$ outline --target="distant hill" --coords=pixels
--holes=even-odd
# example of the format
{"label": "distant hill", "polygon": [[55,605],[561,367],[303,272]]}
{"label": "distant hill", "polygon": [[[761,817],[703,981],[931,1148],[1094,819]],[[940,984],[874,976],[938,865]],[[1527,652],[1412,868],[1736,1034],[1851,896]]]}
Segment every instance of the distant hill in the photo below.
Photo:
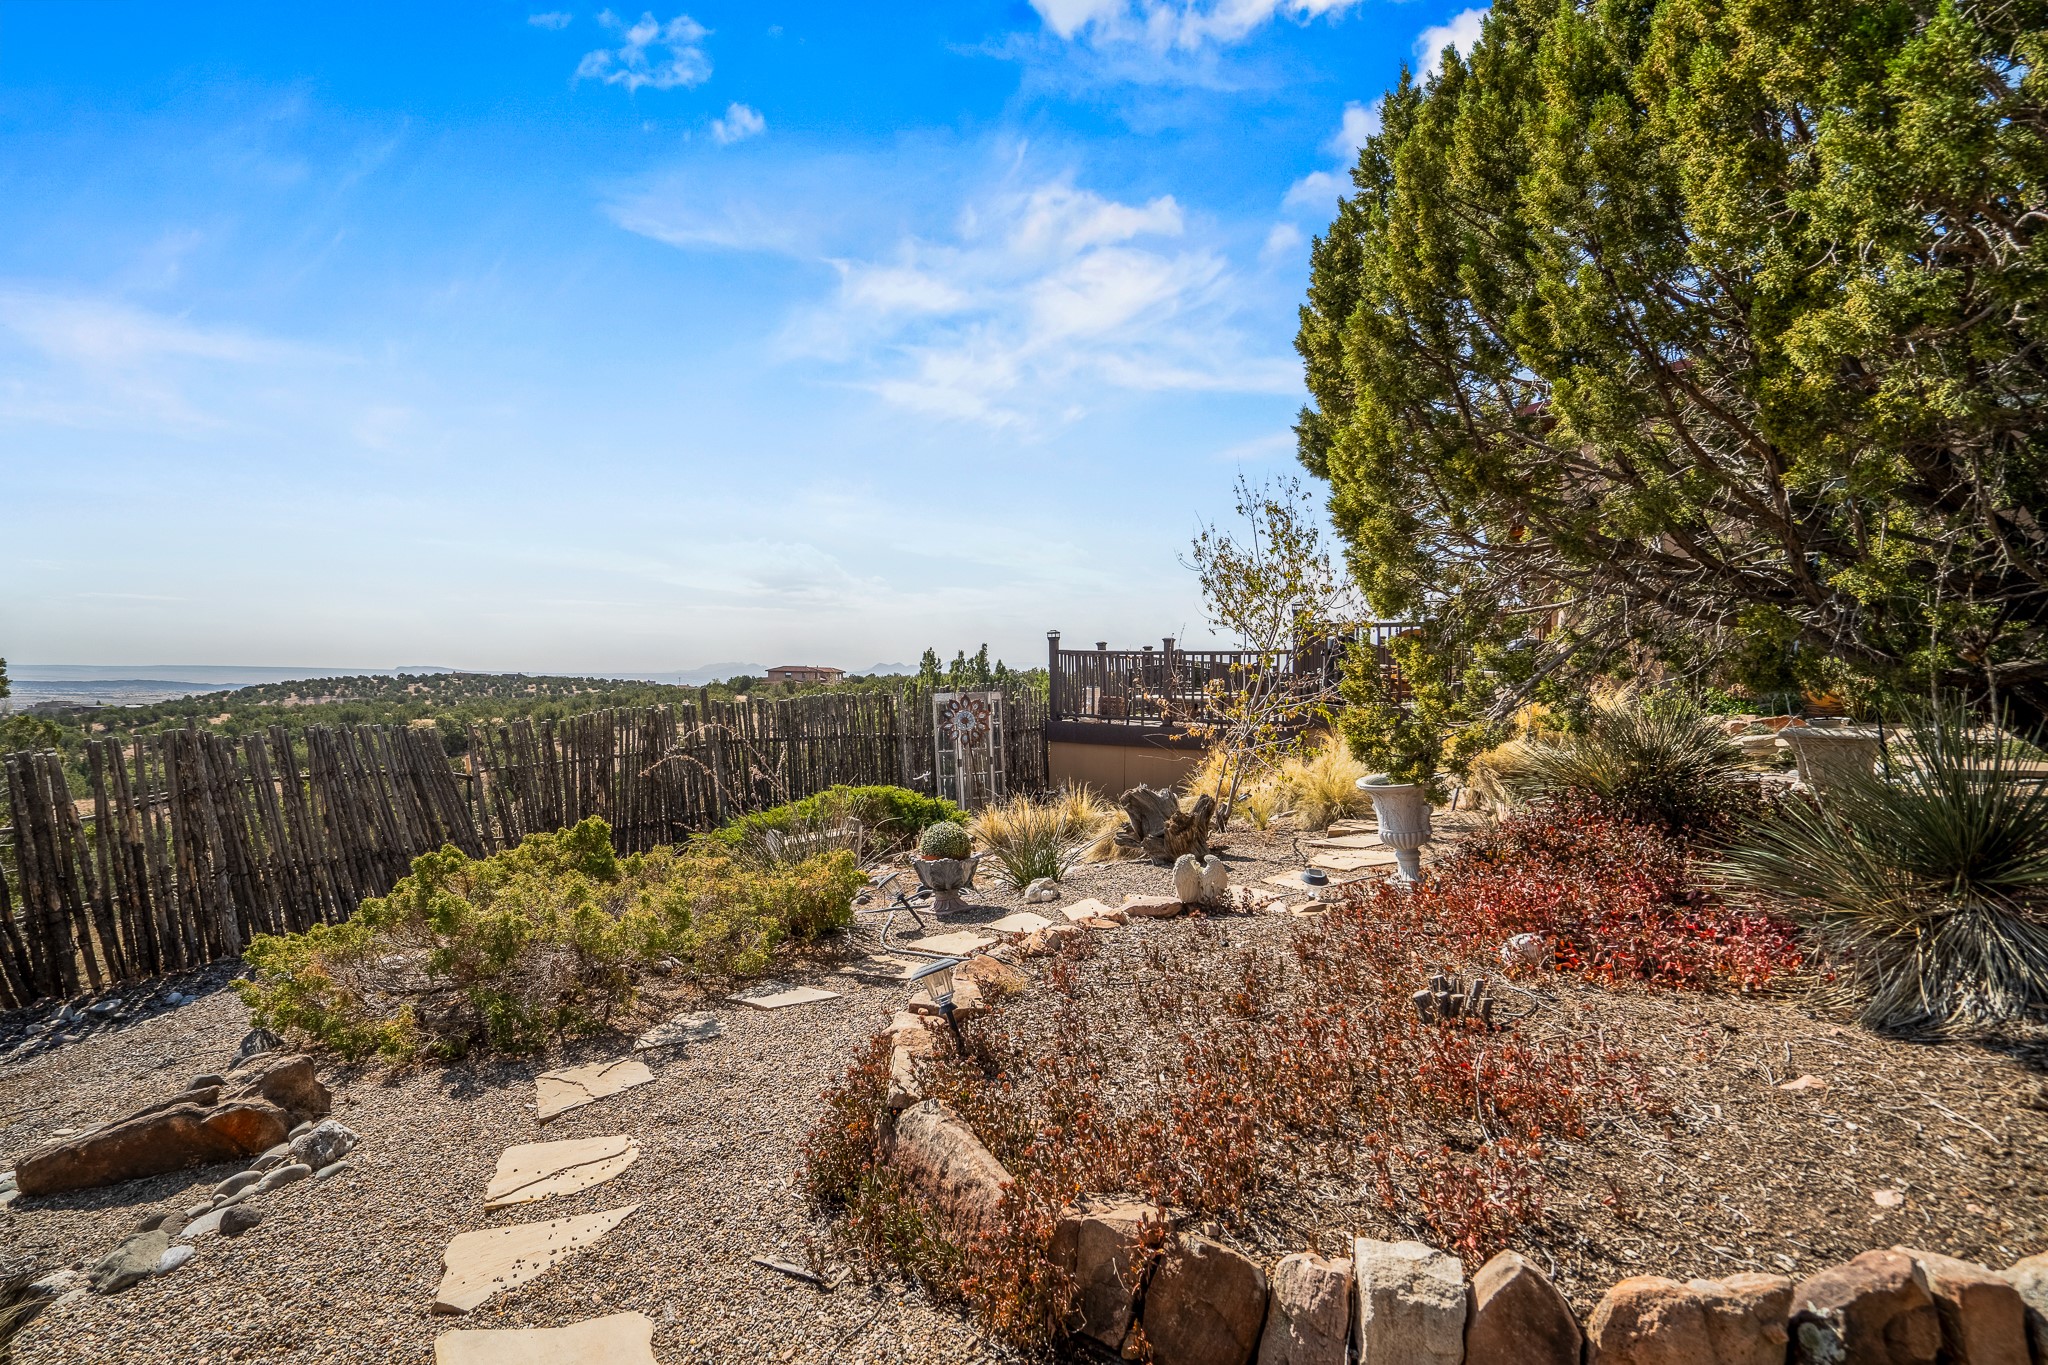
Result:
{"label": "distant hill", "polygon": [[872,676],[913,675],[918,671],[917,666],[901,663],[877,663],[857,672]]}
{"label": "distant hill", "polygon": [[[699,686],[737,676],[760,678],[766,674],[768,666],[759,663],[745,662],[716,662],[674,674],[673,679],[678,685]],[[671,675],[661,674],[656,680],[667,683],[671,680]]]}

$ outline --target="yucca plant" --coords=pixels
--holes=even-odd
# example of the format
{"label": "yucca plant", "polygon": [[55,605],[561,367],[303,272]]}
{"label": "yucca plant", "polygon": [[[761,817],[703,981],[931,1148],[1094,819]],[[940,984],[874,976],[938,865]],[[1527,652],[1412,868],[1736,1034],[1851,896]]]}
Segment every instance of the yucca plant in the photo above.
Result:
{"label": "yucca plant", "polygon": [[1687,699],[1670,695],[1646,696],[1625,692],[1597,700],[1581,732],[1533,737],[1516,746],[1503,746],[1487,756],[1493,772],[1514,795],[1524,800],[1539,796],[1592,797],[1612,816],[1653,826],[1682,837],[1720,834],[1731,828],[1747,802],[1738,778],[1742,757],[1713,720]]}
{"label": "yucca plant", "polygon": [[1784,898],[1804,917],[1834,975],[1831,993],[1870,1027],[1899,1033],[2012,1022],[2048,1005],[2048,792],[2039,776],[2018,770],[2013,746],[1982,737],[1960,707],[1933,708],[1892,746],[1883,773],[1830,788],[1823,806],[1790,805],[1750,829],[1725,855],[1716,870],[1729,884]]}

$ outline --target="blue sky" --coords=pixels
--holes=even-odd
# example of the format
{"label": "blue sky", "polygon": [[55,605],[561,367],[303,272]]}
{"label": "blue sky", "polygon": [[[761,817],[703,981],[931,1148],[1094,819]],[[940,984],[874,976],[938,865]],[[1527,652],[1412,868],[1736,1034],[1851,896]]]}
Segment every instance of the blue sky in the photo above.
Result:
{"label": "blue sky", "polygon": [[0,577],[0,654],[19,661],[382,666],[408,662],[533,671],[660,672],[721,660],[866,664],[985,642],[1014,661],[1041,657],[1045,629],[1127,643],[1206,633],[1183,553],[1200,519],[1226,513],[1231,479],[1292,472],[1291,419],[1304,398],[1292,342],[1311,236],[1325,226],[1377,97],[1417,55],[1476,37],[1479,12],[1424,0],[1034,0],[1033,4],[709,4],[611,11],[574,6],[78,4],[0,2]]}

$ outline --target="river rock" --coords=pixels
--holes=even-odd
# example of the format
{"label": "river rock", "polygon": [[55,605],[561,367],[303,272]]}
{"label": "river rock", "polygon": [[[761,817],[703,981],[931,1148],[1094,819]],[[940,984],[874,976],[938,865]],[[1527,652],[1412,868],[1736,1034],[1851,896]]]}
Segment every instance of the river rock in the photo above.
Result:
{"label": "river rock", "polygon": [[1465,1365],[1580,1365],[1583,1335],[1566,1300],[1540,1269],[1513,1251],[1503,1251],[1486,1262],[1472,1277],[1472,1303],[1465,1336]]}
{"label": "river rock", "polygon": [[1230,1247],[1202,1236],[1182,1235],[1155,1270],[1145,1296],[1142,1322],[1156,1365],[1248,1365],[1258,1345],[1267,1310],[1268,1290],[1265,1274],[1255,1262]]}
{"label": "river rock", "polygon": [[176,1269],[192,1258],[195,1253],[192,1246],[184,1244],[176,1244],[166,1248],[159,1259],[154,1273],[161,1275]]}
{"label": "river rock", "polygon": [[292,1139],[289,1148],[292,1159],[316,1169],[332,1164],[350,1153],[360,1142],[358,1135],[344,1125],[333,1119],[325,1119],[309,1131]]}
{"label": "river rock", "polygon": [[1414,1241],[1384,1242],[1361,1238],[1355,1241],[1353,1260],[1357,1295],[1356,1326],[1359,1365],[1461,1365],[1469,1296],[1459,1260]]}
{"label": "river rock", "polygon": [[160,1228],[134,1234],[95,1264],[89,1273],[91,1288],[101,1294],[117,1294],[156,1272],[158,1264],[171,1242],[169,1233]]}
{"label": "river rock", "polygon": [[28,1154],[16,1167],[17,1180],[23,1195],[39,1195],[104,1186],[203,1164],[241,1159],[280,1143],[294,1120],[326,1113],[330,1100],[308,1057],[295,1054],[265,1054],[226,1075],[224,1084],[186,1092],[98,1128]]}
{"label": "river rock", "polygon": [[1327,1259],[1309,1251],[1281,1257],[1270,1274],[1267,1317],[1258,1352],[1259,1365],[1345,1365],[1349,1334],[1353,1280],[1352,1262],[1347,1258]]}
{"label": "river rock", "polygon": [[269,1030],[259,1027],[248,1032],[238,1045],[235,1062],[238,1068],[253,1058],[266,1053],[281,1052],[286,1044],[280,1036]]}
{"label": "river rock", "polygon": [[956,1246],[965,1247],[978,1235],[994,1232],[999,1224],[999,1206],[1011,1177],[960,1118],[937,1100],[924,1100],[900,1113],[885,1143],[885,1158],[906,1177],[933,1215],[941,1233]]}
{"label": "river rock", "polygon": [[2029,1365],[2026,1304],[2014,1285],[2004,1276],[1978,1265],[1947,1256],[1904,1247],[1892,1249],[1916,1261],[1935,1303],[1945,1343],[1944,1358],[1966,1365]]}
{"label": "river rock", "polygon": [[313,1167],[302,1162],[295,1162],[277,1167],[264,1174],[248,1193],[263,1194],[275,1189],[312,1177]]}
{"label": "river rock", "polygon": [[222,1210],[217,1229],[223,1237],[236,1238],[263,1222],[263,1213],[253,1206],[242,1204]]}
{"label": "river rock", "polygon": [[1062,1210],[1056,1223],[1049,1257],[1074,1281],[1075,1293],[1068,1330],[1087,1336],[1114,1351],[1122,1348],[1134,1315],[1136,1299],[1157,1249],[1162,1230],[1171,1224],[1170,1216],[1144,1202],[1089,1196]]}
{"label": "river rock", "polygon": [[1824,1270],[1795,1286],[1790,1307],[1791,1362],[1798,1365],[1935,1365],[1941,1346],[1941,1322],[1932,1297],[1911,1258],[1890,1250],[1863,1253],[1845,1264]]}
{"label": "river rock", "polygon": [[253,1169],[236,1173],[215,1186],[213,1193],[216,1198],[227,1198],[259,1182],[263,1177],[262,1172]]}

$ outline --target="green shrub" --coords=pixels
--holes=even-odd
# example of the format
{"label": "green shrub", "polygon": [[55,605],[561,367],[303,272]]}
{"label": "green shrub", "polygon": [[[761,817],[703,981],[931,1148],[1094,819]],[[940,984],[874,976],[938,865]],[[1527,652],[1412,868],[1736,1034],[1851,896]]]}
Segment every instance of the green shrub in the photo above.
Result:
{"label": "green shrub", "polygon": [[1718,835],[1732,828],[1755,801],[1740,783],[1741,753],[1694,703],[1676,695],[1621,695],[1597,701],[1579,732],[1534,737],[1519,745],[1494,750],[1491,756],[1499,777],[1513,794],[1524,799],[1539,796],[1593,798],[1610,816],[1652,826],[1681,837]]}
{"label": "green shrub", "polygon": [[348,1056],[407,1060],[422,1051],[447,1058],[477,1048],[530,1052],[555,1037],[600,1026],[631,997],[635,968],[653,958],[672,955],[699,976],[748,976],[763,971],[780,941],[813,939],[851,922],[851,897],[865,880],[853,856],[841,850],[777,867],[747,864],[713,841],[619,858],[604,822],[594,816],[563,832],[529,837],[515,848],[478,861],[449,846],[422,856],[387,896],[366,900],[349,920],[290,935],[257,937],[245,952],[254,977],[236,984],[259,1025],[293,1031]]}
{"label": "green shrub", "polygon": [[780,833],[833,827],[849,819],[858,820],[870,832],[889,841],[911,839],[934,823],[965,820],[965,813],[952,802],[893,785],[854,786],[838,785],[818,794],[735,819],[715,831],[712,837],[732,847],[758,841],[767,830]]}
{"label": "green shrub", "polygon": [[948,820],[931,825],[923,831],[919,841],[919,850],[926,858],[965,859],[972,855],[973,847],[972,840],[966,828],[959,822]]}
{"label": "green shrub", "polygon": [[1729,850],[1717,871],[1731,884],[1788,899],[1815,932],[1834,977],[1834,995],[1872,1028],[1906,1033],[2017,1021],[2048,1004],[2048,787],[2014,770],[2013,746],[1977,735],[1967,713],[1942,709],[1927,717],[1892,748],[1888,775],[1832,784],[1819,807],[1793,803],[1752,829]]}

